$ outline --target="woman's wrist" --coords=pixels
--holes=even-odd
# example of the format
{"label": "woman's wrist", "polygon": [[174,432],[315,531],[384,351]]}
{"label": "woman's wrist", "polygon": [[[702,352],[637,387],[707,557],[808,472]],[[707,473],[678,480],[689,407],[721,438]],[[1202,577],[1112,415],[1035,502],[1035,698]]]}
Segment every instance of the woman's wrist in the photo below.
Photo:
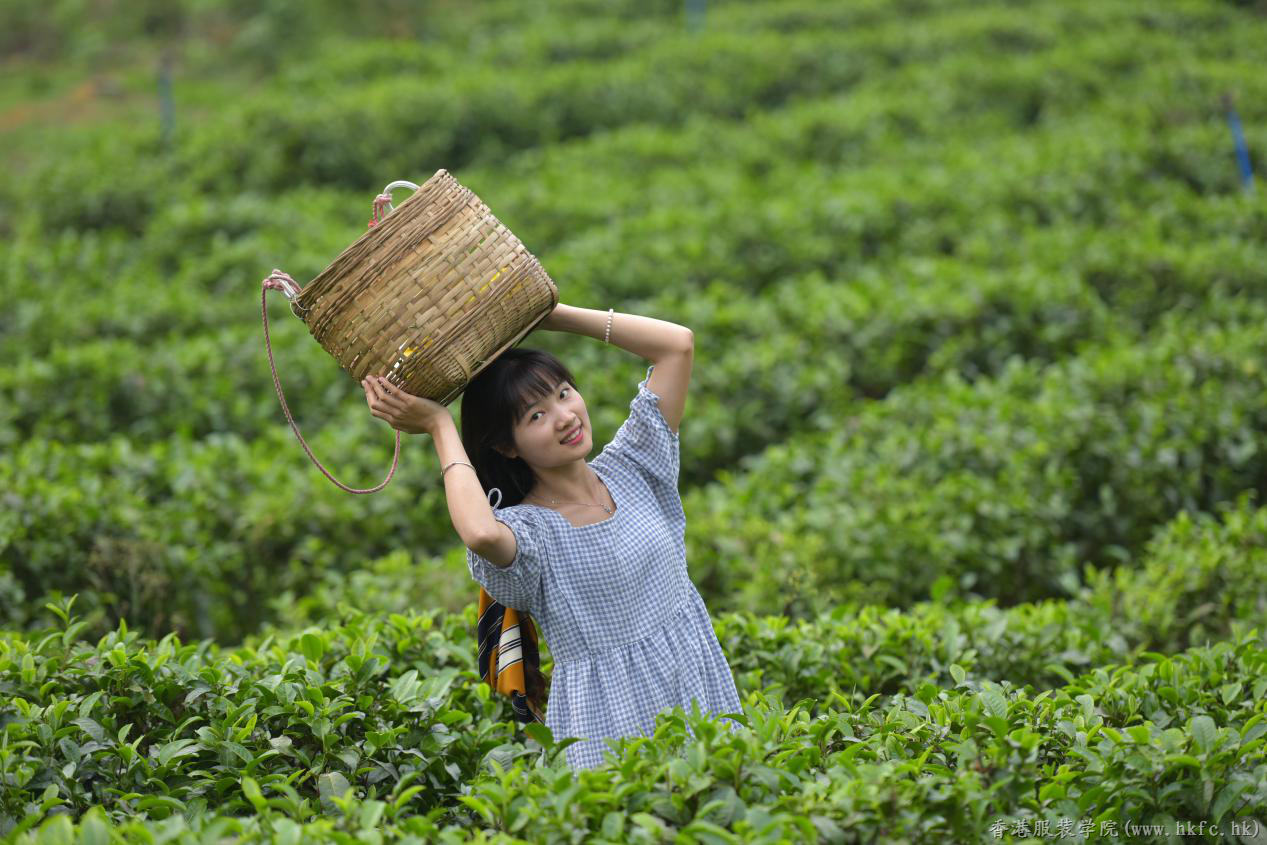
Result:
{"label": "woman's wrist", "polygon": [[449,429],[451,429],[456,432],[456,423],[450,411],[446,408],[445,413],[438,413],[432,418],[426,421],[423,425],[424,432],[435,439],[440,432]]}
{"label": "woman's wrist", "polygon": [[573,333],[594,338],[605,343],[613,343],[615,312],[614,308],[594,309],[571,306],[560,302],[539,325],[541,329]]}
{"label": "woman's wrist", "polygon": [[566,318],[571,307],[561,302],[555,305],[555,308],[544,319],[540,325],[541,329],[554,331],[567,331],[566,324]]}

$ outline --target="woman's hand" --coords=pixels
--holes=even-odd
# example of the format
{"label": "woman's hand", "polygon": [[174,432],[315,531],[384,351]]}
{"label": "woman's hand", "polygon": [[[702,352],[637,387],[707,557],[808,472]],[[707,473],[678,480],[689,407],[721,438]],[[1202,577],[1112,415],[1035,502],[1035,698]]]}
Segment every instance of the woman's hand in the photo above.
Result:
{"label": "woman's hand", "polygon": [[445,406],[431,400],[406,393],[379,376],[367,376],[362,383],[372,415],[385,420],[396,430],[409,434],[432,433],[437,425],[449,412]]}

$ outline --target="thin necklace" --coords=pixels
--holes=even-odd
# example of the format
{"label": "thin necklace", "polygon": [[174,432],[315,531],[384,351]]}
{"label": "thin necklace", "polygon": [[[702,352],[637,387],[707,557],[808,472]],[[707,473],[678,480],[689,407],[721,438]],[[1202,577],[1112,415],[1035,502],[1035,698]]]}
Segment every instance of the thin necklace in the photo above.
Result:
{"label": "thin necklace", "polygon": [[567,503],[598,507],[602,508],[607,513],[610,515],[614,512],[605,505],[585,502],[581,502],[552,499],[548,500],[553,504]]}
{"label": "thin necklace", "polygon": [[605,505],[599,504],[561,500],[551,498],[550,501],[553,504],[558,504],[565,503],[582,505],[602,508],[606,513],[610,515],[613,513],[612,509]]}

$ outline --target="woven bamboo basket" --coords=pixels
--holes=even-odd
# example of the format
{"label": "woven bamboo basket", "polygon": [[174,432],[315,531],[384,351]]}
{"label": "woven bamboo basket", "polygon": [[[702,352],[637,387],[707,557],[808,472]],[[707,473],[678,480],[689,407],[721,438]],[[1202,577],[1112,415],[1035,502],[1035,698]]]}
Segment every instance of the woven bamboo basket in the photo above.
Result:
{"label": "woven bamboo basket", "polygon": [[[396,455],[387,478],[379,486],[363,490],[347,487],[328,473],[308,448],[290,414],[276,373],[263,298],[269,289],[281,290],[318,343],[358,382],[367,375],[380,375],[402,390],[446,405],[452,402],[479,372],[538,325],[559,303],[559,291],[538,260],[490,211],[487,204],[442,168],[421,186],[395,181],[376,199],[370,228],[303,288],[277,269],[264,281],[261,295],[266,344],[277,393],[290,425],[311,459],[333,483],[350,492],[365,493],[382,489],[395,473],[401,433],[396,433]],[[391,191],[405,186],[415,191],[397,207],[391,205]]]}

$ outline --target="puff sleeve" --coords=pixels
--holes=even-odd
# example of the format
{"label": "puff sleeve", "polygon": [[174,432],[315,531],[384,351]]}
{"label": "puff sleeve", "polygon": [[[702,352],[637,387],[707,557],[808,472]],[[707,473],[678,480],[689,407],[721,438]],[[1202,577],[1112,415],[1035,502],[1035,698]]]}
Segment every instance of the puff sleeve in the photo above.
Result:
{"label": "puff sleeve", "polygon": [[646,386],[655,365],[650,365],[646,376],[638,386],[638,392],[630,404],[630,414],[605,450],[613,458],[631,466],[649,478],[676,488],[678,483],[680,460],[680,433],[672,431],[659,406],[660,397]]}
{"label": "puff sleeve", "polygon": [[515,536],[517,548],[516,555],[510,566],[502,569],[468,548],[467,553],[468,567],[472,576],[493,599],[505,606],[536,615],[542,607],[542,573],[544,568],[546,544],[543,526],[535,515],[512,509],[494,510],[494,518],[510,527]]}

